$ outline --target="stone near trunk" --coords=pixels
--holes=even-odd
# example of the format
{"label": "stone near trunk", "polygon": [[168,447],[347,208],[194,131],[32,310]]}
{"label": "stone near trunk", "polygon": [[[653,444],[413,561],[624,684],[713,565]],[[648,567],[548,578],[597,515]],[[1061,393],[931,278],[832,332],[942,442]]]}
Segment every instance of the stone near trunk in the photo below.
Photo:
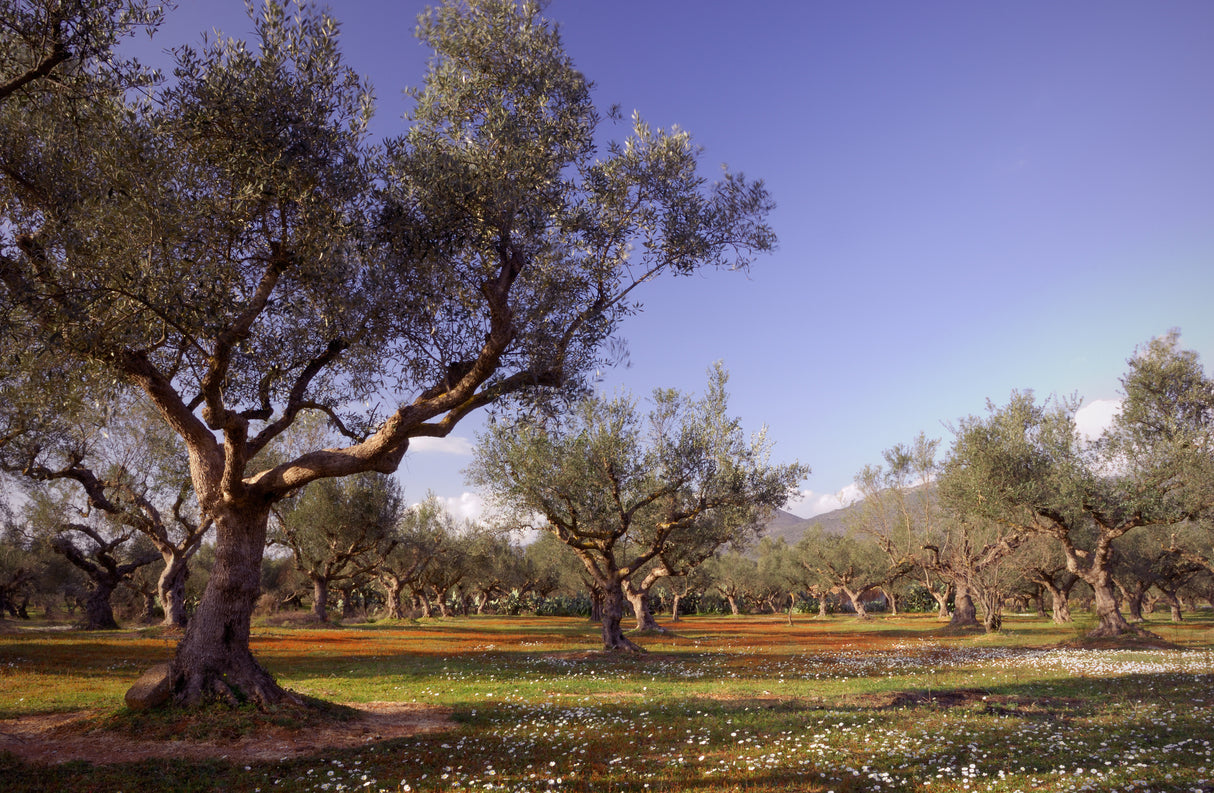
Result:
{"label": "stone near trunk", "polygon": [[171,694],[171,667],[169,663],[160,663],[147,670],[125,694],[126,705],[133,710],[147,710],[161,705],[168,701]]}

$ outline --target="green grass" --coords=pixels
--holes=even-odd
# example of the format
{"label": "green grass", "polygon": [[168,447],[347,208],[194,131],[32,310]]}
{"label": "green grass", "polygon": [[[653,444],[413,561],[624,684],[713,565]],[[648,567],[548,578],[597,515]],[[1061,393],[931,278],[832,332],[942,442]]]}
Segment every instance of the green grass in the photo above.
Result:
{"label": "green grass", "polygon": [[[600,654],[596,628],[580,620],[552,618],[471,618],[319,629],[258,628],[254,651],[285,686],[312,697],[347,703],[398,701],[449,708],[455,724],[445,731],[277,763],[150,761],[124,765],[66,764],[43,769],[0,757],[0,788],[6,791],[215,790],[258,791],[636,791],[1045,791],[1214,790],[1214,618],[1199,614],[1180,626],[1154,620],[1148,627],[1177,649],[1088,650],[1072,646],[1083,628],[1009,616],[999,635],[945,636],[931,617],[799,620],[790,628],[781,617],[687,618],[676,625],[677,635],[642,637],[649,653],[635,658]],[[0,635],[0,716],[95,708],[94,726],[156,736],[228,738],[282,725],[307,728],[288,715],[208,711],[180,721],[172,714],[129,715],[122,708],[122,694],[142,669],[169,656],[173,639],[153,633],[22,632]]]}

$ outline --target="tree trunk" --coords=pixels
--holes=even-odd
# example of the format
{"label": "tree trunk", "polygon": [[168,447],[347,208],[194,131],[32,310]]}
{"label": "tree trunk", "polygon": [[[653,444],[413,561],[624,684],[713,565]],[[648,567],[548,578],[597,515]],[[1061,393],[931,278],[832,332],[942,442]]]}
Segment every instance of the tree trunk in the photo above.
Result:
{"label": "tree trunk", "polygon": [[429,619],[433,617],[433,611],[431,601],[427,594],[422,591],[417,597],[422,613],[423,618]]}
{"label": "tree trunk", "polygon": [[1183,622],[1182,605],[1179,598],[1174,591],[1169,591],[1165,589],[1161,588],[1162,598],[1168,605],[1170,610],[1170,618],[1172,622]]}
{"label": "tree trunk", "polygon": [[897,595],[882,587],[881,591],[887,602],[890,616],[898,616]]}
{"label": "tree trunk", "polygon": [[736,596],[730,595],[726,595],[727,601],[730,607],[732,616],[739,616],[740,612]]}
{"label": "tree trunk", "polygon": [[818,596],[818,617],[822,619],[828,618],[828,606],[825,593]]}
{"label": "tree trunk", "polygon": [[140,621],[145,624],[153,624],[156,620],[155,610],[158,600],[155,590],[149,590],[141,592],[144,601],[142,613],[140,617]]}
{"label": "tree trunk", "polygon": [[1084,576],[1084,580],[1092,587],[1096,613],[1099,621],[1097,627],[1088,634],[1089,638],[1099,638],[1114,637],[1136,632],[1119,611],[1113,583],[1107,570],[1099,568]]}
{"label": "tree trunk", "polygon": [[955,585],[954,608],[949,624],[949,629],[969,629],[978,627],[977,614],[969,583],[958,581]]}
{"label": "tree trunk", "polygon": [[395,620],[404,620],[404,615],[401,603],[401,597],[403,586],[402,582],[393,579],[389,579],[384,582],[386,594],[387,618]]}
{"label": "tree trunk", "polygon": [[954,593],[955,589],[951,584],[943,592],[939,592],[934,589],[929,589],[929,592],[938,605],[937,621],[950,621],[951,615],[948,606],[949,599]]}
{"label": "tree trunk", "polygon": [[327,607],[328,593],[328,579],[321,576],[312,576],[313,590],[313,599],[312,614],[321,622],[329,622]]}
{"label": "tree trunk", "polygon": [[187,620],[185,604],[185,586],[189,573],[189,569],[187,559],[178,554],[168,553],[164,555],[165,567],[158,580],[157,586],[159,599],[164,612],[163,625],[167,627],[185,627]]}
{"label": "tree trunk", "polygon": [[676,592],[672,594],[672,609],[671,607],[672,622],[678,622],[680,618],[679,610],[680,608],[681,595]]}
{"label": "tree trunk", "polygon": [[342,594],[342,620],[350,620],[356,618],[358,611],[358,597],[355,588],[349,588],[340,590]]}
{"label": "tree trunk", "polygon": [[1150,585],[1138,580],[1132,589],[1124,585],[1119,581],[1114,580],[1115,587],[1120,591],[1129,613],[1128,622],[1137,623],[1146,622],[1143,613],[1144,600]]}
{"label": "tree trunk", "polygon": [[602,624],[603,619],[604,598],[602,592],[596,585],[589,588],[590,605],[589,622]]}
{"label": "tree trunk", "polygon": [[1042,581],[1042,587],[1050,593],[1052,601],[1052,621],[1055,623],[1067,623],[1072,621],[1072,618],[1069,606],[1069,588],[1063,589],[1048,581]]}
{"label": "tree trunk", "polygon": [[109,580],[107,577],[95,578],[84,609],[84,622],[81,627],[85,630],[111,630],[119,627],[114,617],[111,601],[112,594],[118,582]]}
{"label": "tree trunk", "polygon": [[649,595],[647,591],[634,592],[629,584],[625,584],[625,596],[632,607],[636,623],[635,630],[642,632],[650,631],[663,633],[667,632],[656,622],[649,603]]}
{"label": "tree trunk", "polygon": [[862,620],[869,620],[871,617],[864,606],[860,596],[863,592],[855,592],[845,587],[839,587],[848,598],[852,605],[857,617]]}
{"label": "tree trunk", "polygon": [[215,515],[216,543],[215,564],[197,610],[189,621],[172,663],[172,686],[175,701],[182,704],[195,704],[210,698],[219,698],[233,704],[248,701],[265,706],[288,700],[298,704],[303,700],[283,690],[253,656],[249,647],[251,616],[260,592],[261,561],[265,546],[268,504],[238,509],[229,507]]}
{"label": "tree trunk", "polygon": [[623,616],[625,597],[622,582],[616,581],[603,586],[601,633],[606,651],[616,651],[643,652],[642,648],[637,645],[624,636],[621,626]]}

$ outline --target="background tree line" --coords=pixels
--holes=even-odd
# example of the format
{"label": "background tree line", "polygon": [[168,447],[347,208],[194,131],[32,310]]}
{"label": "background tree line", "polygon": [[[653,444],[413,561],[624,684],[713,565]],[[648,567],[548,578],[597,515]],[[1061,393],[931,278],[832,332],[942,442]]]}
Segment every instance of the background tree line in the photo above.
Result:
{"label": "background tree line", "polygon": [[[603,622],[606,647],[619,642],[623,603],[630,603],[638,630],[654,630],[656,613],[805,614],[933,611],[954,630],[997,629],[1006,607],[1067,623],[1075,606],[1095,611],[1097,636],[1133,632],[1149,611],[1163,607],[1174,621],[1202,603],[1214,606],[1214,532],[1211,528],[1213,385],[1195,355],[1172,332],[1137,350],[1123,379],[1123,410],[1101,437],[1085,440],[1074,429],[1075,399],[1040,401],[1026,391],[957,423],[948,452],[925,435],[892,447],[856,477],[862,498],[849,509],[841,531],[813,525],[794,542],[762,536],[764,521],[801,475],[801,466],[767,464],[765,439],[744,440],[727,412],[726,375],[718,366],[700,400],[658,391],[648,417],[628,398],[590,400],[563,424],[500,424],[483,436],[471,474],[514,499],[494,526],[456,521],[434,496],[406,509],[398,480],[378,473],[310,484],[276,509],[262,575],[261,613],[327,620],[334,606],[348,619],[527,613],[581,615]],[[9,619],[27,616],[32,605],[51,615],[81,612],[90,628],[114,625],[93,618],[115,593],[127,618],[149,620],[158,596],[166,623],[177,602],[184,610],[207,577],[214,547],[197,542],[184,597],[156,585],[174,557],[154,551],[156,526],[104,508],[89,510],[86,487],[54,466],[27,464],[24,479],[8,475],[0,554],[0,603]],[[145,481],[137,492],[114,461],[104,485],[150,510],[184,514],[181,492]],[[88,451],[78,438],[66,460],[119,453],[100,442]],[[171,447],[163,446],[165,464],[141,466],[174,482]],[[605,571],[617,578],[617,604],[609,606]],[[521,543],[517,531],[524,516],[537,533]]]}

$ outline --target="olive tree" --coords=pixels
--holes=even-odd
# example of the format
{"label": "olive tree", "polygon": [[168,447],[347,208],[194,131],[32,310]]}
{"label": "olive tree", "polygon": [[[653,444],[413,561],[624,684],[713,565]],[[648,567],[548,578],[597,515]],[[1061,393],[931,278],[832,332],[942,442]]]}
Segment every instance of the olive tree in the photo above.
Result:
{"label": "olive tree", "polygon": [[1096,442],[1086,443],[1075,431],[1076,400],[1049,400],[1040,404],[1030,392],[1014,392],[1007,406],[989,406],[988,416],[963,419],[941,483],[942,495],[960,511],[1000,524],[1016,535],[1043,534],[1060,543],[1068,570],[1092,587],[1099,624],[1090,635],[1103,638],[1137,631],[1119,611],[1112,572],[1117,539],[1143,526],[1177,524],[1209,508],[1214,478],[1210,474],[1214,453],[1214,386],[1205,375],[1195,354],[1181,349],[1175,332],[1149,342],[1128,361],[1129,369],[1122,379],[1123,408],[1111,427]]}
{"label": "olive tree", "polygon": [[[686,132],[657,130],[636,117],[626,141],[599,149],[601,116],[591,99],[591,84],[575,67],[537,4],[498,0],[451,1],[422,15],[417,33],[434,51],[402,137],[371,142],[366,127],[374,105],[368,86],[342,61],[338,22],[310,6],[289,11],[276,0],[254,8],[252,41],[217,35],[200,47],[175,46],[176,66],[163,81],[113,56],[114,41],[153,20],[135,0],[19,0],[5,5],[0,37],[0,326],[9,369],[40,372],[51,361],[70,360],[99,380],[142,392],[185,447],[195,498],[216,531],[215,567],[171,665],[174,701],[187,704],[209,697],[269,704],[285,695],[249,650],[249,631],[271,507],[315,479],[397,470],[414,437],[445,437],[473,410],[558,390],[573,391],[600,365],[622,318],[637,307],[635,288],[663,274],[743,267],[775,243],[765,219],[772,205],[763,185],[728,171],[714,184],[698,173],[699,150]],[[259,454],[308,413],[326,416],[343,442],[274,461]]]}
{"label": "olive tree", "polygon": [[[73,397],[49,406],[44,397],[48,385],[43,378],[12,376],[5,383],[8,401],[0,416],[0,470],[10,473],[31,496],[53,488],[76,499],[77,510],[104,514],[110,523],[144,535],[164,561],[154,587],[168,627],[186,626],[185,588],[191,560],[210,528],[210,520],[200,515],[180,444],[172,433],[151,414],[147,401],[134,394],[98,389],[86,400],[77,386]],[[56,374],[68,374],[60,367]]]}
{"label": "olive tree", "polygon": [[401,518],[403,509],[401,489],[394,477],[374,473],[351,476],[341,479],[324,479],[311,483],[298,495],[284,502],[283,508],[275,511],[276,522],[271,533],[272,541],[289,549],[298,571],[306,576],[313,586],[313,617],[322,622],[328,622],[327,604],[330,588],[335,584],[360,578],[375,570],[385,549],[392,541],[392,530]]}
{"label": "olive tree", "polygon": [[771,464],[770,443],[762,433],[747,440],[737,419],[727,414],[726,373],[719,365],[712,373],[706,394],[694,400],[671,389],[655,390],[651,412],[642,417],[634,401],[627,397],[587,399],[564,420],[531,419],[511,424],[497,423],[481,436],[469,472],[470,481],[487,489],[509,526],[528,526],[552,533],[574,550],[603,595],[602,636],[605,650],[640,650],[619,629],[629,579],[647,569],[646,578],[685,574],[725,545],[738,544],[755,535],[768,516],[790,498],[807,469],[799,464]]}

